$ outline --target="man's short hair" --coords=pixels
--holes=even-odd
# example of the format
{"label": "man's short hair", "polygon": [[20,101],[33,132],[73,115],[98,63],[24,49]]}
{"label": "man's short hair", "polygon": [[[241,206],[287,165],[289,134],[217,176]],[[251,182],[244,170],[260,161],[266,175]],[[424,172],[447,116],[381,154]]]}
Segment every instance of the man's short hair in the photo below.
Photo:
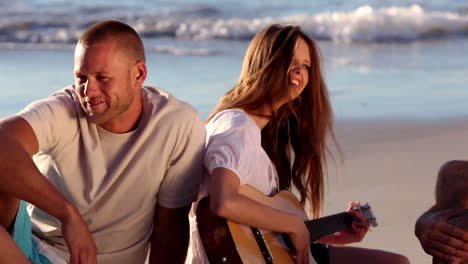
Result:
{"label": "man's short hair", "polygon": [[77,43],[87,46],[108,41],[115,41],[120,49],[122,49],[124,53],[134,57],[134,63],[141,61],[145,62],[146,58],[145,57],[144,47],[141,39],[135,30],[127,24],[116,20],[107,20],[96,23],[83,33]]}

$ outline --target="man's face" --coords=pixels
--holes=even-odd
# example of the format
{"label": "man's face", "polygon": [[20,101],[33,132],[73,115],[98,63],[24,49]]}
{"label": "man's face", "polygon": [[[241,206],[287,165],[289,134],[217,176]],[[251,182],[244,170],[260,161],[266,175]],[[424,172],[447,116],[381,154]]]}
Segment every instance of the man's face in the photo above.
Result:
{"label": "man's face", "polygon": [[74,64],[75,86],[79,94],[82,107],[86,113],[89,121],[99,125],[105,128],[117,119],[124,119],[129,109],[134,102],[136,92],[140,90],[133,87],[131,80],[131,67],[126,58],[118,48],[116,44],[109,41],[86,46],[79,44],[76,46]]}

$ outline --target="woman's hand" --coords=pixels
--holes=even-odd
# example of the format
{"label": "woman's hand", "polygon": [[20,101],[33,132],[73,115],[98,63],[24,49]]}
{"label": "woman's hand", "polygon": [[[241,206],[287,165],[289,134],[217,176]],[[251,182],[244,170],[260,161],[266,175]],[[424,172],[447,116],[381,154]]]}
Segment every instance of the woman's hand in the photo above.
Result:
{"label": "woman's hand", "polygon": [[353,221],[352,226],[344,230],[323,238],[318,241],[319,243],[337,244],[341,245],[358,242],[362,241],[364,237],[369,230],[370,229],[370,225],[367,221],[366,217],[360,212],[355,210],[360,206],[360,202],[350,202],[348,207],[347,212],[353,216],[357,219],[357,221]]}
{"label": "woman's hand", "polygon": [[288,234],[290,239],[296,250],[296,263],[301,264],[309,264],[310,244],[310,236],[309,231],[301,218],[297,217],[297,224],[294,224],[295,230],[289,233]]}
{"label": "woman's hand", "polygon": [[464,258],[468,258],[468,232],[447,223],[448,219],[454,218],[460,214],[465,212],[465,209],[444,209],[446,210],[430,211],[424,214],[417,220],[415,228],[415,234],[418,238],[425,252],[432,256],[450,263],[459,263],[460,260]]}

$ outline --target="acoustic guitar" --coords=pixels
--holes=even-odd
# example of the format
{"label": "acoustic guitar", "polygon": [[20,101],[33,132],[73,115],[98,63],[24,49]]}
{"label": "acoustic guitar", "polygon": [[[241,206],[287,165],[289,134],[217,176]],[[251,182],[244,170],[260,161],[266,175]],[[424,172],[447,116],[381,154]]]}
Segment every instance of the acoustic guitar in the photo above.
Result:
{"label": "acoustic guitar", "polygon": [[[210,263],[214,264],[221,263],[230,263],[234,264],[243,263],[264,263],[269,264],[273,263],[290,264],[294,264],[294,248],[287,235],[244,225],[229,221],[217,216],[211,211],[210,206],[209,197],[205,197],[199,203],[197,209],[197,220],[198,228],[205,251]],[[287,191],[281,191],[271,197],[266,196],[251,186],[245,185],[241,185],[239,191],[242,194],[250,198],[268,206],[284,212],[297,215],[304,219],[306,226],[310,232],[311,244],[319,239],[350,227],[353,221],[353,216],[345,212],[340,213],[316,219],[309,220],[301,204],[293,194]],[[374,216],[369,205],[366,204],[357,209],[365,215],[368,223],[372,226],[377,226],[376,218]]]}

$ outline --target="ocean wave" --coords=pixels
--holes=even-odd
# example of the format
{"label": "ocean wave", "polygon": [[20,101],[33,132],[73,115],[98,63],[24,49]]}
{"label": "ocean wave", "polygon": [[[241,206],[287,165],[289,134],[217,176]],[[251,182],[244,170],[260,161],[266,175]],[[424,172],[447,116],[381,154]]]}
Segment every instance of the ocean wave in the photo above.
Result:
{"label": "ocean wave", "polygon": [[[275,18],[271,17],[251,19],[244,19],[238,18],[226,20],[220,19],[197,19],[184,23],[176,22],[168,24],[167,28],[172,28],[171,34],[178,38],[187,38],[201,40],[218,39],[237,40],[250,39],[262,28],[272,23],[299,25],[316,39],[344,42],[375,42],[414,41],[450,37],[456,35],[468,35],[468,15],[450,12],[426,12],[420,5],[413,5],[409,7],[394,7],[375,9],[369,6],[363,6],[351,12],[326,12],[313,15],[305,14],[300,14],[284,17]],[[140,24],[139,28],[144,29],[160,23],[154,20],[154,24]]]}
{"label": "ocean wave", "polygon": [[[145,49],[159,53],[180,56],[214,56],[219,54],[219,52],[211,50],[204,48],[178,48],[170,46],[164,45],[158,45],[152,46],[150,45]],[[22,43],[4,42],[0,42],[0,49],[4,49],[19,50],[17,49],[26,50],[33,50],[37,49],[46,50],[73,50],[75,45],[70,43]]]}
{"label": "ocean wave", "polygon": [[177,48],[169,46],[158,45],[156,46],[150,47],[149,50],[155,51],[159,53],[162,53],[174,55],[178,55],[203,56],[209,56],[218,55],[218,52],[203,48]]}
{"label": "ocean wave", "polygon": [[375,9],[369,6],[363,6],[352,12],[347,12],[324,13],[314,16],[310,20],[308,16],[303,18],[306,31],[317,37],[338,41],[384,42],[391,41],[413,41],[429,39],[434,39],[457,35],[468,35],[468,16],[451,12],[426,12],[420,5],[413,5],[409,7],[394,7]]}
{"label": "ocean wave", "polygon": [[[173,12],[169,15],[158,15],[130,13],[116,17],[133,26],[145,38],[151,39],[163,37],[176,39],[187,39],[199,41],[222,40],[249,40],[262,28],[272,23],[300,25],[308,33],[317,39],[341,42],[408,42],[447,38],[455,36],[468,36],[468,14],[464,12],[425,11],[419,4],[405,7],[389,7],[376,9],[369,6],[362,6],[353,11],[345,12],[324,12],[316,14],[298,14],[280,17],[246,18],[236,18],[224,19],[216,16],[217,10],[202,6],[179,14]],[[85,28],[97,21],[105,18],[94,16],[102,10],[95,10],[87,18],[79,17],[71,17],[58,14],[48,16],[44,16],[34,19],[29,16],[23,19],[0,19],[0,42],[17,43],[74,43]],[[202,16],[191,16],[186,14],[193,12],[206,14]]]}

